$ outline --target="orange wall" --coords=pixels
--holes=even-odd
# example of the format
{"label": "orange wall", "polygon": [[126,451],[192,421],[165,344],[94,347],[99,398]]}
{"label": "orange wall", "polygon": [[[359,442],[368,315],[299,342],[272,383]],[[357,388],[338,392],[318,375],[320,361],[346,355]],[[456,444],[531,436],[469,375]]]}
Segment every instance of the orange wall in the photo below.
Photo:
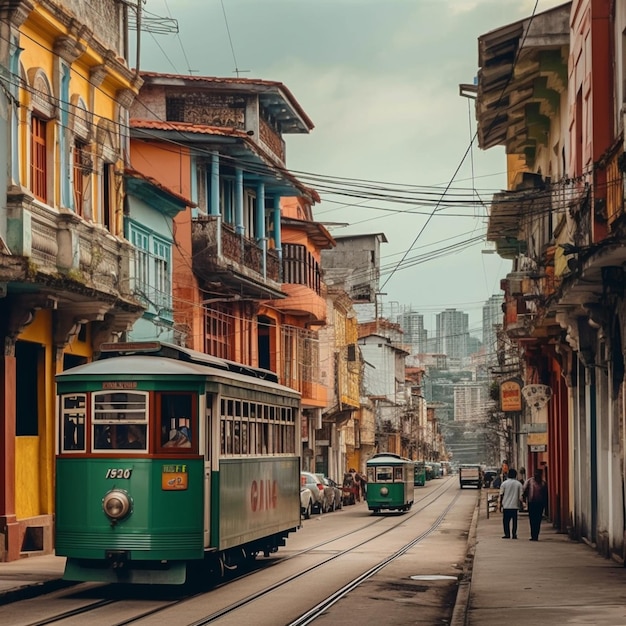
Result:
{"label": "orange wall", "polygon": [[[175,321],[186,334],[186,346],[204,352],[203,327],[203,309],[200,303],[201,299],[200,290],[192,269],[192,210],[188,208],[176,215],[173,221],[174,230],[172,235],[176,243],[172,251],[173,277],[173,301]],[[143,174],[152,177],[171,190],[187,198],[191,198],[191,159],[188,149],[167,144],[132,140],[131,145],[131,167]]]}

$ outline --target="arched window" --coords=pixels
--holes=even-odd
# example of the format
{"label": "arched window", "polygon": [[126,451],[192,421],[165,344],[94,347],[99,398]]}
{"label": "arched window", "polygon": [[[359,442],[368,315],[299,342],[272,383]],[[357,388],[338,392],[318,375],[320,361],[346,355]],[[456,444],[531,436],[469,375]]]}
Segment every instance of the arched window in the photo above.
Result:
{"label": "arched window", "polygon": [[30,188],[36,198],[44,202],[48,202],[48,182],[49,172],[48,163],[50,158],[49,154],[52,143],[53,131],[50,122],[55,116],[51,87],[45,73],[39,68],[33,68],[28,71],[29,90],[31,95],[30,138]]}
{"label": "arched window", "polygon": [[88,111],[82,98],[74,94],[71,99],[71,127],[73,135],[72,156],[72,181],[74,208],[76,214],[92,219],[91,200],[91,182],[93,171],[93,158],[90,145],[91,135],[91,126]]}
{"label": "arched window", "polygon": [[115,164],[118,158],[118,138],[113,121],[102,119],[98,125],[96,143],[98,148],[100,161],[99,208],[99,213],[93,217],[113,234],[117,234],[118,226],[116,221],[117,205],[120,200],[119,189],[120,180],[116,180],[115,173]]}

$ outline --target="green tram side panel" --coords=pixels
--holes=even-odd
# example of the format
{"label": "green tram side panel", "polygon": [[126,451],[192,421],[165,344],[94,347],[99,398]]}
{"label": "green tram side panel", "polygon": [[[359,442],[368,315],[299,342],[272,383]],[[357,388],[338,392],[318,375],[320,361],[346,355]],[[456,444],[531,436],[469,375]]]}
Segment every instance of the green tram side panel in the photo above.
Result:
{"label": "green tram side panel", "polygon": [[256,458],[246,458],[220,459],[220,474],[213,474],[212,483],[212,529],[219,528],[219,536],[212,536],[212,546],[222,550],[275,534],[296,529],[300,526],[300,457]]}
{"label": "green tram side panel", "polygon": [[[203,459],[73,458],[57,458],[56,522],[55,550],[57,555],[81,559],[104,559],[108,550],[130,551],[130,560],[183,560],[203,558]],[[115,488],[126,491],[131,496],[132,510],[127,517],[113,525],[103,511],[102,501],[106,493]],[[166,491],[162,487],[163,466],[184,466],[187,474],[187,489]],[[132,470],[129,479],[107,479],[107,471],[112,470]]]}

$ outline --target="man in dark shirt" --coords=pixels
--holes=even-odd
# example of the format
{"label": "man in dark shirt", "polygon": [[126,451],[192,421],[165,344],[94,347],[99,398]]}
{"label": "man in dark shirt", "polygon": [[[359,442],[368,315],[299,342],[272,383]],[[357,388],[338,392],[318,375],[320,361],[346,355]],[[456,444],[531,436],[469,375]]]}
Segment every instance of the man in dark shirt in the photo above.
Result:
{"label": "man in dark shirt", "polygon": [[538,541],[542,517],[546,506],[548,497],[547,486],[543,479],[543,471],[538,467],[534,472],[533,477],[529,479],[525,482],[523,492],[524,498],[528,504],[528,510],[531,536],[530,541]]}

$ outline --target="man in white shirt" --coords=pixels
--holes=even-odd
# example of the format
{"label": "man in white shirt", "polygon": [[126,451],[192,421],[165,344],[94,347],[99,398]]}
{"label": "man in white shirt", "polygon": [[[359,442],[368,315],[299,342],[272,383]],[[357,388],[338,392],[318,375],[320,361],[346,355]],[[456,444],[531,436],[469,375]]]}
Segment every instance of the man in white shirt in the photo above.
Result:
{"label": "man in white shirt", "polygon": [[503,523],[504,533],[503,538],[510,538],[517,539],[518,514],[522,497],[523,487],[521,483],[517,480],[517,473],[515,469],[509,467],[508,478],[500,485],[500,509],[503,513]]}

